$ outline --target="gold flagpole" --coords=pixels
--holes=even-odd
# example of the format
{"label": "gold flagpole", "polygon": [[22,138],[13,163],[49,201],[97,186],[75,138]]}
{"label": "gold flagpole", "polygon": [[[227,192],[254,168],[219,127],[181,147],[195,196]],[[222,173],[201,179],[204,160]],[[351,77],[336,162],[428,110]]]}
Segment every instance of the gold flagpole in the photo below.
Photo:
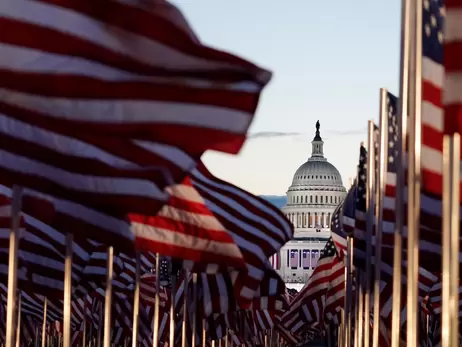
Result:
{"label": "gold flagpole", "polygon": [[374,122],[370,120],[368,121],[367,168],[366,195],[366,232],[365,236],[366,246],[366,265],[364,277],[364,336],[365,346],[368,346],[370,342],[370,323],[369,325],[370,318],[371,290],[372,246],[372,234],[374,223],[374,204],[375,186],[374,182],[375,174],[375,159]]}
{"label": "gold flagpole", "polygon": [[409,65],[410,41],[410,30],[411,0],[402,0],[401,19],[401,46],[400,69],[400,88],[397,117],[398,133],[398,164],[396,168],[395,224],[394,235],[393,262],[393,286],[392,311],[391,347],[400,347],[401,313],[402,261],[403,243],[404,215],[405,181],[405,169],[407,161],[405,156],[406,148],[406,140],[408,113]]}
{"label": "gold flagpole", "polygon": [[409,146],[408,185],[409,189],[408,198],[408,245],[407,250],[408,254],[407,281],[407,346],[412,347],[418,347],[418,339],[417,337],[419,312],[418,297],[419,275],[419,248],[421,181],[421,78],[422,56],[422,0],[413,0],[412,7],[412,18],[411,22],[413,31],[411,35],[411,43],[409,71],[410,72],[409,81]]}
{"label": "gold flagpole", "polygon": [[380,142],[378,164],[378,184],[376,193],[377,197],[376,202],[376,213],[377,219],[375,227],[375,271],[374,294],[374,308],[373,341],[373,347],[379,347],[379,335],[380,313],[380,288],[381,266],[382,231],[383,227],[383,209],[385,185],[385,178],[387,169],[388,153],[388,127],[387,90],[381,87],[380,92]]}
{"label": "gold flagpole", "polygon": [[139,321],[140,299],[140,259],[141,255],[139,251],[137,251],[136,254],[135,280],[134,296],[133,319],[132,343],[132,347],[138,347],[138,337]]}
{"label": "gold flagpole", "polygon": [[103,347],[111,347],[111,324],[112,302],[112,298],[113,292],[112,287],[112,283],[114,275],[113,273],[114,253],[113,247],[109,246],[107,249],[107,264],[106,287],[105,294],[104,323]]}
{"label": "gold flagpole", "polygon": [[18,186],[13,186],[13,196],[11,216],[12,218],[12,224],[9,237],[9,254],[8,273],[7,306],[6,336],[5,347],[15,347],[16,329],[15,330],[16,322],[16,313],[17,305],[16,307],[17,273],[17,262],[18,254],[19,234],[20,216],[22,196],[22,188]]}

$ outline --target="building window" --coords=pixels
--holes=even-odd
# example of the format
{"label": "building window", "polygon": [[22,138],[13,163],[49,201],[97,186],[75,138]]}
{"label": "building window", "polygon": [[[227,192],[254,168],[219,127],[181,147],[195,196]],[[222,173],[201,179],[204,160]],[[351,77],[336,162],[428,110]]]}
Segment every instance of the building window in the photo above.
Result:
{"label": "building window", "polygon": [[311,194],[310,199],[310,203],[313,203],[313,197]]}
{"label": "building window", "polygon": [[318,201],[318,197],[316,194],[315,198],[315,202],[317,205]]}
{"label": "building window", "polygon": [[309,197],[305,196],[305,203],[307,203],[307,198]]}
{"label": "building window", "polygon": [[290,268],[295,269],[297,269],[299,265],[299,254],[298,250],[290,250]]}
{"label": "building window", "polygon": [[323,196],[320,196],[320,202],[322,205],[323,201]]}
{"label": "building window", "polygon": [[303,250],[302,257],[302,264],[301,266],[306,270],[310,268],[310,250]]}
{"label": "building window", "polygon": [[332,196],[330,196],[330,201],[331,205],[333,201],[332,199]]}

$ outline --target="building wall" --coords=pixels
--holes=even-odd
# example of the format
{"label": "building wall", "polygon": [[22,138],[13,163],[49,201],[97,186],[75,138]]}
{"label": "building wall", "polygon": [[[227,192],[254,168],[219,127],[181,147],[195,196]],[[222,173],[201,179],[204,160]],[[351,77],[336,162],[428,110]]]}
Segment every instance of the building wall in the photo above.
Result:
{"label": "building wall", "polygon": [[[313,272],[320,254],[330,236],[330,226],[331,218],[338,204],[344,200],[346,192],[330,192],[330,195],[325,192],[311,191],[312,196],[324,196],[328,196],[328,204],[320,203],[320,198],[318,197],[318,204],[302,203],[289,203],[281,209],[294,226],[294,239],[285,244],[281,249],[279,253],[272,257],[271,262],[283,280],[287,283],[306,283]],[[337,204],[330,204],[330,196],[336,197]],[[296,260],[290,255],[296,254]]]}
{"label": "building wall", "polygon": [[[280,265],[279,269],[275,268],[283,280],[287,283],[305,283],[311,275],[315,267],[321,251],[324,247],[328,237],[329,232],[324,231],[322,237],[317,240],[307,241],[294,239],[282,247],[279,253]],[[297,258],[295,259],[297,263],[295,266],[292,256],[292,252],[296,252]]]}

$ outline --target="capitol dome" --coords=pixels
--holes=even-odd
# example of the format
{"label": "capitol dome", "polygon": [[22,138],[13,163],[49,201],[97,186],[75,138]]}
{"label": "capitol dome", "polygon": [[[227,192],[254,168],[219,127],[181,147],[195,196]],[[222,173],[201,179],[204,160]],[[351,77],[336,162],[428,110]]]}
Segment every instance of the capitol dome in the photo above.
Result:
{"label": "capitol dome", "polygon": [[336,186],[343,187],[343,183],[339,171],[332,164],[327,161],[312,160],[308,160],[307,162],[300,166],[293,177],[292,186],[298,186],[296,185],[306,186],[313,185]]}
{"label": "capitol dome", "polygon": [[316,124],[316,131],[315,136],[312,142],[312,153],[310,158],[303,164],[299,167],[294,175],[291,185],[288,192],[288,196],[290,200],[289,192],[293,191],[314,190],[322,191],[327,190],[342,192],[346,192],[346,189],[344,188],[341,176],[335,166],[328,162],[323,153],[323,149],[324,143],[320,134],[320,124],[318,120]]}

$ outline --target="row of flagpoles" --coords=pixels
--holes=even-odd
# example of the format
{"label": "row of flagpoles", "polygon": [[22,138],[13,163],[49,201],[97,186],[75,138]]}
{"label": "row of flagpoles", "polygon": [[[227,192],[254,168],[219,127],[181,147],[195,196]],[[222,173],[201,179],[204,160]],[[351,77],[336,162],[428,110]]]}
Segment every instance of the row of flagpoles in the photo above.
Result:
{"label": "row of flagpoles", "polygon": [[369,121],[367,144],[361,146],[357,178],[341,208],[342,227],[333,230],[339,243],[344,245],[346,261],[346,290],[343,321],[341,329],[345,346],[426,346],[430,345],[457,346],[461,343],[459,330],[460,254],[460,141],[462,98],[462,52],[461,48],[462,32],[462,1],[441,1],[403,0],[401,42],[400,94],[398,99],[383,88],[380,93],[380,121],[378,126]]}
{"label": "row of flagpoles", "polygon": [[[403,0],[402,16],[400,83],[399,98],[384,89],[380,90],[379,124],[369,121],[367,143],[360,145],[358,175],[344,202],[336,210],[337,220],[332,223],[332,236],[344,265],[345,277],[343,296],[345,304],[330,306],[333,300],[330,292],[339,278],[332,262],[325,277],[329,277],[322,296],[308,288],[316,281],[317,270],[298,296],[299,305],[292,304],[286,316],[303,316],[305,330],[309,326],[337,326],[340,344],[346,346],[459,346],[461,342],[459,319],[460,313],[460,190],[462,82],[462,1],[447,1]],[[285,320],[286,327],[293,333],[303,328]],[[340,318],[332,320],[332,312],[337,312]]]}

